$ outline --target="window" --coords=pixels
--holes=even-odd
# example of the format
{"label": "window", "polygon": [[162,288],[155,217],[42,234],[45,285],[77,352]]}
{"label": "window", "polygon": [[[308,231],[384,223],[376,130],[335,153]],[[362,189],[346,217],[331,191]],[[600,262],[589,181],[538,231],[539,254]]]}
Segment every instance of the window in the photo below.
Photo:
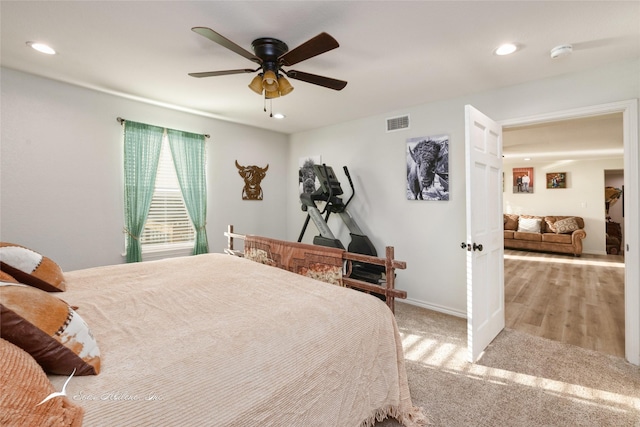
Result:
{"label": "window", "polygon": [[176,173],[166,133],[163,137],[161,152],[155,183],[155,188],[145,226],[140,241],[144,252],[164,250],[180,247],[194,247],[195,231],[184,201]]}
{"label": "window", "polygon": [[[208,242],[206,232],[207,203],[206,172],[206,152],[205,139],[207,135],[188,132],[119,119],[124,126],[124,168],[125,224],[123,230],[125,234],[125,251],[126,263],[143,261],[142,252],[149,254],[145,259],[172,256],[208,253]],[[186,187],[183,194],[177,179]]]}

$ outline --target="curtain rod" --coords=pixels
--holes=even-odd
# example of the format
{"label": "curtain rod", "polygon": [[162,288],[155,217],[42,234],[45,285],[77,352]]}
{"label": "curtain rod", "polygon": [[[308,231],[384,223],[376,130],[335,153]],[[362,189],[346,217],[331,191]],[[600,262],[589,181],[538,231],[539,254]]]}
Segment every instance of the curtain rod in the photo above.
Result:
{"label": "curtain rod", "polygon": [[[122,125],[124,124],[126,120],[125,119],[121,117],[117,117],[116,119],[118,123],[120,123]],[[208,134],[204,134],[204,137],[208,139],[211,136]]]}

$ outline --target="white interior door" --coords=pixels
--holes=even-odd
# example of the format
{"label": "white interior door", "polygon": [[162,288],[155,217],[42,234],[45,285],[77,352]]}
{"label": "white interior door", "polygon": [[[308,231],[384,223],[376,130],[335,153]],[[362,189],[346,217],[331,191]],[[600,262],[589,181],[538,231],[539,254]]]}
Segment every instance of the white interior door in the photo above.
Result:
{"label": "white interior door", "polygon": [[466,204],[467,240],[462,245],[467,251],[467,315],[468,357],[471,362],[476,362],[484,350],[505,326],[504,297],[504,261],[502,199],[503,186],[502,145],[502,127],[470,105],[465,105],[466,146]]}

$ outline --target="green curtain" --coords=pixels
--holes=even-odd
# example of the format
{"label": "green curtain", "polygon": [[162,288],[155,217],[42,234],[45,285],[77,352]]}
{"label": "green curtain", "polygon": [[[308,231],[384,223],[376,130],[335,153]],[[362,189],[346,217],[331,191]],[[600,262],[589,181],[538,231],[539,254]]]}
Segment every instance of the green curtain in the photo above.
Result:
{"label": "green curtain", "polygon": [[195,255],[209,252],[206,229],[207,199],[205,165],[205,136],[181,131],[167,129],[168,137],[176,172],[187,210],[196,231],[195,243],[193,253]]}
{"label": "green curtain", "polygon": [[126,259],[128,263],[142,261],[142,252],[140,240],[148,214],[154,192],[156,175],[162,144],[164,128],[129,121],[125,121],[124,152],[125,198],[125,233],[127,234]]}

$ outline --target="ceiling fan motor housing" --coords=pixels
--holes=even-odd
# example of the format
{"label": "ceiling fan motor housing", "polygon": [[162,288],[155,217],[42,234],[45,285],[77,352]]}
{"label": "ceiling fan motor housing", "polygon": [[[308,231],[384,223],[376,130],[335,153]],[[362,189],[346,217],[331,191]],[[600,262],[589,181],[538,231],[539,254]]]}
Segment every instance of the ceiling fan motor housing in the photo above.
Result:
{"label": "ceiling fan motor housing", "polygon": [[252,47],[256,56],[263,60],[263,70],[268,70],[277,71],[279,67],[278,64],[278,58],[289,50],[287,45],[280,40],[273,38],[258,38],[252,42]]}

